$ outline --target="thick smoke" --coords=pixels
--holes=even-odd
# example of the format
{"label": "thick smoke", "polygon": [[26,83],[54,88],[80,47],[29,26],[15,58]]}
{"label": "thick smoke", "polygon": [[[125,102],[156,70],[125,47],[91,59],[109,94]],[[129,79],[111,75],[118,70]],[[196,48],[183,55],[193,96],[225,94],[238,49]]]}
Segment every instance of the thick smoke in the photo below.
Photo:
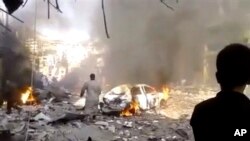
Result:
{"label": "thick smoke", "polygon": [[[37,25],[38,29],[51,28],[59,30],[76,29],[89,32],[92,38],[99,38],[108,51],[105,55],[105,66],[102,74],[110,85],[117,85],[123,83],[147,83],[152,85],[159,86],[165,83],[177,83],[184,79],[191,84],[201,84],[202,79],[204,52],[204,46],[207,45],[210,51],[217,51],[227,44],[233,42],[242,42],[244,31],[248,30],[249,20],[249,0],[241,0],[237,1],[233,0],[179,0],[179,3],[175,3],[175,0],[167,0],[168,4],[175,8],[173,12],[157,0],[105,0],[105,5],[107,17],[108,27],[110,33],[111,39],[106,39],[101,8],[101,1],[97,0],[61,0],[60,3],[63,14],[59,14],[55,10],[51,10],[51,19],[47,20],[47,12],[46,3],[40,0],[38,8]],[[26,7],[17,12],[16,15],[26,21],[24,25],[33,25],[34,21],[34,2],[30,0]],[[208,57],[209,67],[209,74],[210,82],[215,83],[214,78],[214,64],[215,54]],[[69,75],[86,78],[90,68],[86,66],[84,68],[80,68]],[[68,84],[73,85],[78,82],[73,81],[72,77],[65,77],[65,81],[70,78]],[[89,64],[96,62],[90,60]]]}
{"label": "thick smoke", "polygon": [[[126,0],[124,1],[115,1],[109,2],[108,10],[109,24],[111,35],[111,39],[108,43],[110,46],[110,52],[106,59],[105,75],[110,81],[110,83],[115,84],[131,82],[132,83],[146,83],[158,86],[164,83],[179,82],[183,79],[187,80],[187,83],[194,84],[201,84],[202,80],[203,66],[203,54],[204,46],[207,45],[209,49],[216,52],[228,43],[236,41],[242,41],[243,37],[243,31],[247,29],[245,25],[249,22],[244,18],[249,10],[241,8],[246,1],[238,1],[239,6],[231,3],[235,1],[222,1],[217,0],[213,1],[201,0],[184,0],[177,4],[171,3],[176,11],[172,11],[157,1],[147,0]],[[214,78],[214,64],[215,54],[208,57],[210,66],[209,66],[211,82],[215,83]]]}
{"label": "thick smoke", "polygon": [[5,32],[5,33],[1,35],[1,41],[0,45],[1,53],[1,66],[2,84],[3,84],[8,80],[17,85],[17,87],[22,88],[25,86],[29,86],[31,83],[31,65],[29,55],[30,57],[29,52],[24,46],[20,40],[16,37],[16,35],[10,32]]}

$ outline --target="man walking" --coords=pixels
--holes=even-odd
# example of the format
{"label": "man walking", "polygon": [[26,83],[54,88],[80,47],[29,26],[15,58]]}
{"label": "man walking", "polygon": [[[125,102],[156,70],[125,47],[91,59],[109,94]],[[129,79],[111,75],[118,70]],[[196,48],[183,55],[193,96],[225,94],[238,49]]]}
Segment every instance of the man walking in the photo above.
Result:
{"label": "man walking", "polygon": [[95,80],[95,74],[91,73],[93,74],[90,74],[90,80],[84,83],[84,84],[81,91],[81,95],[80,95],[81,97],[85,96],[86,98],[85,110],[86,114],[94,113],[98,112],[99,95],[101,94],[101,87],[99,83]]}

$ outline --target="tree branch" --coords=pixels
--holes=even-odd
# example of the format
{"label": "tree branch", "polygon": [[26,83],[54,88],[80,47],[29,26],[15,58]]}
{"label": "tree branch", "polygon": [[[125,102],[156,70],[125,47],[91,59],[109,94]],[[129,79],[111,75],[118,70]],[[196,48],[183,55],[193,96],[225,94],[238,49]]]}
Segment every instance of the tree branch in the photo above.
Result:
{"label": "tree branch", "polygon": [[0,8],[0,11],[2,11],[10,16],[15,19],[22,23],[25,23],[23,21],[14,16],[10,14],[6,11],[4,9]]}
{"label": "tree branch", "polygon": [[26,0],[22,7],[23,7],[27,4],[28,0]]}
{"label": "tree branch", "polygon": [[58,12],[63,13],[60,9],[58,4],[57,6],[58,2],[56,5],[56,7],[53,3],[49,2],[51,6],[55,8]]}
{"label": "tree branch", "polygon": [[102,0],[102,5],[103,17],[105,29],[106,34],[107,38],[110,38],[108,31],[106,19],[105,9],[104,4],[104,0]]}
{"label": "tree branch", "polygon": [[48,10],[48,19],[50,19],[50,0],[47,0]]}
{"label": "tree branch", "polygon": [[56,0],[56,8],[57,10],[62,12],[60,9],[59,5],[58,0]]}
{"label": "tree branch", "polygon": [[168,8],[172,10],[173,12],[174,10],[174,8],[168,5],[165,1],[166,0],[160,0],[161,2],[162,3]]}

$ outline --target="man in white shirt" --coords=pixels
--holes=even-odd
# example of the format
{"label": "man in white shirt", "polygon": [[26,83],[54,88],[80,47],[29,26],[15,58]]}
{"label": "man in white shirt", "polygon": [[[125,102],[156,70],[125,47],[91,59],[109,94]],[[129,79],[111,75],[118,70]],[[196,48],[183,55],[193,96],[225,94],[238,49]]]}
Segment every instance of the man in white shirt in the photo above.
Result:
{"label": "man in white shirt", "polygon": [[[86,114],[88,114],[98,112],[99,95],[101,94],[101,87],[99,83],[95,80],[95,74],[91,73],[93,74],[90,74],[90,80],[84,83],[83,88],[82,86],[81,95],[79,96],[83,97],[83,95],[86,99],[85,110]],[[86,91],[86,96],[85,94]]]}

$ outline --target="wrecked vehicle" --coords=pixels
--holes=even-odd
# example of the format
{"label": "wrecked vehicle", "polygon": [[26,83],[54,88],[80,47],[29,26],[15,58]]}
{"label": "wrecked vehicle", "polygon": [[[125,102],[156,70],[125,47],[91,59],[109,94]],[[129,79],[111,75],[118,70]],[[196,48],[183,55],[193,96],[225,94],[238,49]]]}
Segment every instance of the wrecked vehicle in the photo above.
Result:
{"label": "wrecked vehicle", "polygon": [[168,99],[168,95],[169,89],[164,87],[163,92],[157,92],[153,87],[146,84],[137,84],[135,85],[123,84],[112,89],[108,92],[104,94],[101,95],[100,101],[108,105],[118,105],[122,108],[124,108],[129,104],[131,103],[133,98],[138,102],[138,105],[141,110],[148,110],[154,108],[160,107],[161,103],[167,100]]}

